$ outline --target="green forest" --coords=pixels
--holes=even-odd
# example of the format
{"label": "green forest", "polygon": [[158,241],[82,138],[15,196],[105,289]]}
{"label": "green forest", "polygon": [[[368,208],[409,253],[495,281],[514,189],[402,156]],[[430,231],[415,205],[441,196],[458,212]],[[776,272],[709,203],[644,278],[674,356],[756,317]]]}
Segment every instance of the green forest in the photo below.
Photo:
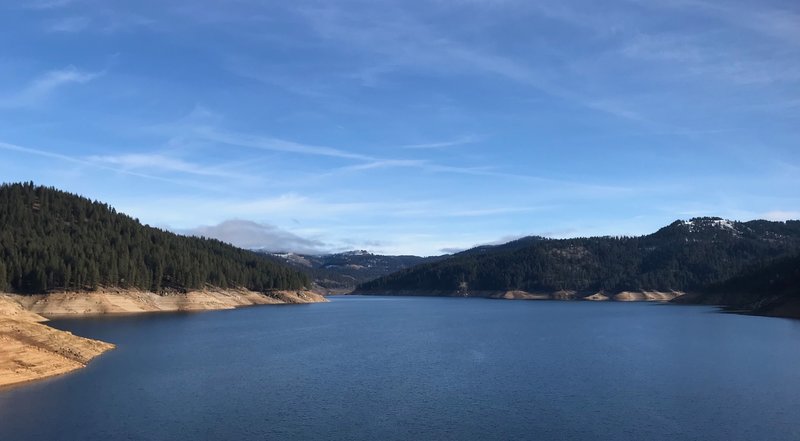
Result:
{"label": "green forest", "polygon": [[224,288],[239,287],[261,292],[282,289],[300,289],[310,285],[306,275],[254,252],[246,251],[213,239],[182,236],[145,225],[105,204],[51,188],[26,183],[0,185],[0,290],[21,293],[43,293],[53,290],[92,290],[102,287],[132,288],[160,293],[172,291],[180,292],[212,286]]}
{"label": "green forest", "polygon": [[[771,315],[778,315],[800,317],[800,254],[790,257],[782,258],[754,268],[723,282],[709,286],[702,293],[683,299],[682,303],[696,303],[718,305],[727,305],[729,309],[744,310]],[[779,314],[775,311],[784,311]]]}
{"label": "green forest", "polygon": [[506,290],[543,291],[574,290],[580,292],[617,292],[629,290],[669,290],[692,291],[727,280],[751,268],[800,252],[800,221],[774,222],[767,221],[731,222],[716,218],[696,218],[689,221],[677,221],[653,234],[637,237],[601,237],[566,239],[525,238],[499,246],[485,246],[463,252],[438,262],[413,267],[360,285],[358,292],[405,291],[460,293]]}

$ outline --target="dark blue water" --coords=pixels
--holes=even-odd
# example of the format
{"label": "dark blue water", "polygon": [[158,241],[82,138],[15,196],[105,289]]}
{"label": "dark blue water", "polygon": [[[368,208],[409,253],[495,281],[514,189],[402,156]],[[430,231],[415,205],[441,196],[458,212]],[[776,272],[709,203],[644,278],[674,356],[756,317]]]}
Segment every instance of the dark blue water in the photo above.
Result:
{"label": "dark blue water", "polygon": [[393,440],[734,440],[800,440],[800,321],[721,314],[704,307],[621,303],[497,301],[480,299],[339,297],[327,304],[254,308],[197,314],[57,321],[52,324],[75,333],[115,343],[119,346],[77,373],[0,393],[0,440]]}

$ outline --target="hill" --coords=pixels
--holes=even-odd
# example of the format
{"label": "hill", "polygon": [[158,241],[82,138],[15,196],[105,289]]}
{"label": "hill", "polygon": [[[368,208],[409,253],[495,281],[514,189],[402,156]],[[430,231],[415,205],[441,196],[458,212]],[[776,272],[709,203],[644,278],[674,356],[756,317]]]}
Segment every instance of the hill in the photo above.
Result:
{"label": "hill", "polygon": [[638,237],[600,237],[565,239],[527,238],[497,247],[482,247],[457,254],[438,262],[416,266],[360,285],[355,292],[367,294],[452,295],[502,296],[508,298],[531,298],[530,293],[559,298],[604,298],[622,294],[619,300],[652,299],[670,299],[665,293],[700,291],[710,285],[728,280],[757,265],[764,265],[773,260],[800,252],[800,221],[774,222],[760,220],[747,222],[730,221],[719,218],[706,217],[674,222],[652,234]]}
{"label": "hill", "polygon": [[315,256],[290,253],[266,253],[272,257],[283,263],[287,264],[304,273],[318,286],[326,290],[337,292],[346,292],[351,291],[359,284],[420,264],[441,260],[447,256],[425,257],[406,255],[397,256],[373,254],[362,250],[353,251]]}
{"label": "hill", "polygon": [[0,185],[0,290],[24,294],[44,293],[55,290],[72,291],[90,291],[102,287],[114,287],[159,293],[197,290],[209,287],[246,289],[259,292],[302,289],[310,284],[305,274],[253,252],[240,249],[216,240],[183,236],[141,224],[138,220],[117,212],[108,205],[51,188],[26,183]]}
{"label": "hill", "polygon": [[729,310],[749,312],[760,315],[791,317],[800,317],[800,255],[783,258],[759,266],[726,281],[709,286],[701,292],[690,294],[674,300],[678,303],[684,303],[718,305],[725,305]]}

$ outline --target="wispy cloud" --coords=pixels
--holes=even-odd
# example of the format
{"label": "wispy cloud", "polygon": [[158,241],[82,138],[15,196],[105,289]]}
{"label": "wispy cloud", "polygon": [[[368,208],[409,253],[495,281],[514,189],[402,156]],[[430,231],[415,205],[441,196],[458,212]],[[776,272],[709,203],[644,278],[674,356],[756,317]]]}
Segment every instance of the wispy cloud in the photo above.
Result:
{"label": "wispy cloud", "polygon": [[119,167],[93,159],[67,155],[37,148],[33,148],[0,141],[0,149],[30,155],[37,156],[89,167],[95,168],[146,179],[199,188],[209,188],[201,183],[160,176]]}
{"label": "wispy cloud", "polygon": [[494,208],[490,207],[486,208],[476,209],[459,210],[449,213],[450,216],[457,217],[474,217],[491,216],[509,214],[533,212],[542,210],[548,207],[528,207],[522,206],[520,207],[504,207]]}
{"label": "wispy cloud", "polygon": [[357,13],[329,5],[322,8],[306,8],[302,10],[304,16],[315,31],[324,39],[344,42],[350,49],[358,49],[381,55],[378,72],[390,72],[399,68],[424,68],[431,70],[450,73],[456,71],[466,74],[496,74],[511,80],[524,82],[533,85],[542,83],[540,73],[512,59],[481,51],[475,48],[462,45],[456,41],[439,34],[400,9],[382,7],[378,9],[367,8]]}
{"label": "wispy cloud", "polygon": [[229,59],[225,65],[230,72],[240,77],[251,80],[270,86],[282,89],[287,92],[303,97],[317,99],[333,99],[337,98],[319,82],[308,81],[308,78],[301,79],[288,75],[277,72],[277,67],[272,63],[262,63],[241,57]]}
{"label": "wispy cloud", "polygon": [[413,149],[436,149],[453,147],[476,143],[481,141],[481,138],[476,136],[467,136],[459,138],[453,140],[436,142],[423,143],[404,145],[400,148]]}
{"label": "wispy cloud", "polygon": [[381,159],[379,160],[373,160],[359,164],[340,168],[339,171],[361,171],[385,168],[406,167],[410,167],[417,168],[429,166],[429,162],[425,160],[403,159]]}
{"label": "wispy cloud", "polygon": [[39,149],[32,148],[9,143],[1,142],[0,140],[0,149],[44,157],[85,165],[92,165],[89,161],[62,154]]}
{"label": "wispy cloud", "polygon": [[[414,168],[431,172],[511,178],[515,175],[491,170],[484,167],[457,166],[438,163],[428,159],[381,157],[328,146],[308,144],[257,134],[236,132],[218,128],[216,123],[208,121],[210,114],[214,120],[219,120],[219,116],[200,106],[194,109],[191,114],[174,124],[169,124],[156,127],[155,130],[165,134],[189,138],[204,142],[250,149],[337,158],[356,162],[357,163],[332,169],[327,175],[332,175],[390,168]],[[411,150],[421,150],[447,147],[473,142],[477,142],[479,138],[470,136],[451,141],[407,146]]]}
{"label": "wispy cloud", "polygon": [[455,174],[509,178],[535,178],[530,176],[520,176],[509,173],[505,173],[485,167],[475,167],[446,165],[437,163],[431,160],[423,159],[373,159],[362,163],[338,168],[328,174],[332,175],[391,168],[412,168],[428,172],[437,173]]}
{"label": "wispy cloud", "polygon": [[58,90],[69,85],[79,85],[88,83],[103,75],[105,72],[90,72],[80,70],[73,66],[69,66],[63,69],[53,70],[45,73],[30,81],[30,83],[18,92],[6,98],[0,98],[0,107],[12,108],[21,107],[33,107],[41,104],[45,101]]}
{"label": "wispy cloud", "polygon": [[630,37],[620,51],[623,55],[633,60],[658,63],[665,69],[665,74],[684,79],[697,78],[714,81],[722,80],[741,85],[767,85],[779,82],[792,82],[800,79],[800,63],[777,55],[781,52],[759,53],[755,54],[743,48],[721,48],[707,33],[691,34],[682,33],[639,34]]}
{"label": "wispy cloud", "polygon": [[700,14],[719,19],[743,29],[752,31],[762,36],[776,39],[782,42],[797,46],[800,45],[800,14],[796,11],[766,7],[760,4],[756,8],[745,2],[714,2],[706,0],[660,0],[656,1],[628,0],[637,3],[641,3],[653,7],[684,10],[693,14]]}
{"label": "wispy cloud", "polygon": [[30,9],[42,10],[55,9],[61,8],[67,6],[76,2],[75,0],[41,0],[37,1],[27,1],[24,7]]}
{"label": "wispy cloud", "polygon": [[75,16],[71,17],[67,17],[54,20],[49,22],[46,26],[46,30],[50,32],[63,33],[70,33],[84,31],[90,24],[92,20],[88,17],[80,16]]}
{"label": "wispy cloud", "polygon": [[330,147],[312,145],[299,143],[276,138],[232,132],[223,131],[210,127],[195,127],[194,131],[194,135],[204,140],[233,146],[265,150],[310,155],[326,156],[346,159],[363,160],[369,161],[375,159],[370,156]]}
{"label": "wispy cloud", "polygon": [[154,152],[153,154],[134,154],[90,156],[86,159],[93,164],[104,164],[127,170],[144,170],[153,171],[157,170],[190,174],[194,175],[215,177],[232,178],[238,178],[242,176],[241,171],[236,172],[223,170],[218,167],[208,167],[181,159]]}
{"label": "wispy cloud", "polygon": [[378,11],[367,8],[357,13],[328,5],[323,8],[310,8],[302,9],[303,14],[312,27],[325,40],[334,40],[344,44],[350,49],[358,49],[380,57],[364,69],[370,70],[373,82],[375,75],[391,73],[398,70],[423,70],[429,73],[445,75],[489,75],[526,86],[537,92],[558,98],[585,108],[640,122],[646,120],[633,109],[626,108],[618,101],[613,108],[596,104],[608,99],[601,96],[594,96],[572,85],[560,84],[558,70],[551,66],[525,63],[516,58],[501,55],[472,44],[466,44],[442,34],[399,9],[382,7]]}

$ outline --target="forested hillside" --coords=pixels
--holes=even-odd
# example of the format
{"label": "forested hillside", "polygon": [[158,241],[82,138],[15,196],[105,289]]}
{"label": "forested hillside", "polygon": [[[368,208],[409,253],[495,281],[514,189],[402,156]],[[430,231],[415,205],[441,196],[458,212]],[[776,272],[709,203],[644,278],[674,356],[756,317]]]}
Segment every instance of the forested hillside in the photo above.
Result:
{"label": "forested hillside", "polygon": [[366,251],[349,251],[349,252],[321,255],[303,255],[291,253],[265,253],[281,262],[285,263],[305,273],[320,287],[329,290],[338,290],[346,292],[354,289],[357,285],[419,264],[441,260],[447,256],[422,257],[407,255],[394,256],[373,254]]}
{"label": "forested hillside", "polygon": [[91,290],[101,286],[132,288],[157,292],[197,289],[210,285],[223,288],[240,287],[258,291],[281,289],[299,289],[309,284],[305,275],[256,253],[240,249],[216,240],[181,236],[159,229],[142,225],[135,219],[117,212],[108,205],[54,189],[26,183],[0,185],[0,290],[22,293],[42,293],[51,290]]}
{"label": "forested hillside", "polygon": [[496,247],[482,247],[460,253],[439,262],[418,266],[360,285],[358,291],[375,293],[396,291],[425,293],[438,292],[448,294],[511,290],[542,291],[572,290],[580,292],[612,292],[646,290],[694,290],[729,279],[752,267],[800,251],[800,221],[776,222],[763,221],[733,222],[717,218],[697,218],[689,221],[677,221],[653,234],[639,237],[599,237],[556,240],[540,238],[529,238]]}
{"label": "forested hillside", "polygon": [[724,282],[709,286],[701,292],[688,295],[675,300],[679,303],[687,303],[721,305],[725,305],[732,309],[750,311],[759,314],[796,317],[800,317],[800,255],[777,259],[769,264],[759,266]]}

